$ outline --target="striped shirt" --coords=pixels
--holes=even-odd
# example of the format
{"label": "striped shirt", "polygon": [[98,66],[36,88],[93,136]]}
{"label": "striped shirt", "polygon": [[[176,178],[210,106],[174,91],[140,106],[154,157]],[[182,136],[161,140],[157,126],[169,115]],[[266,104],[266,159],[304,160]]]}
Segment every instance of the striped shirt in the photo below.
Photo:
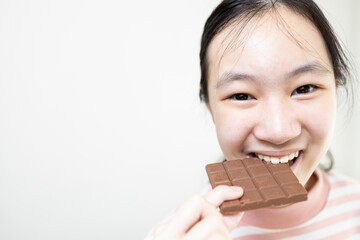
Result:
{"label": "striped shirt", "polygon": [[246,212],[238,227],[233,231],[231,235],[234,240],[252,240],[259,239],[263,240],[284,239],[289,240],[312,239],[325,239],[329,240],[342,239],[360,239],[360,183],[337,173],[325,173],[317,169],[315,173],[319,179],[309,192],[308,201],[297,203],[287,207],[275,209],[274,208],[264,209]]}
{"label": "striped shirt", "polygon": [[[245,212],[241,221],[231,234],[233,240],[281,240],[301,240],[305,239],[314,240],[334,240],[343,239],[351,240],[360,239],[360,183],[352,179],[338,173],[332,172],[326,173],[318,169],[314,172],[318,180],[308,193],[308,200],[285,207],[275,208],[268,208]],[[145,239],[149,240],[153,239],[152,231]],[[203,193],[207,192],[211,188],[210,184]]]}

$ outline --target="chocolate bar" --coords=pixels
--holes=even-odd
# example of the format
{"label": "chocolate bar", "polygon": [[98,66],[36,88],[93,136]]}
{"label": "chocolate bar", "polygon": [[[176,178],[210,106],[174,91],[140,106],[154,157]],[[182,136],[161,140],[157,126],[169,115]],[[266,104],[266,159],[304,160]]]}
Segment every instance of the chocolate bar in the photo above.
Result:
{"label": "chocolate bar", "polygon": [[293,203],[301,201],[307,200],[307,192],[304,187],[300,184],[298,180],[290,168],[287,163],[274,164],[263,161],[257,158],[247,158],[243,159],[227,161],[218,163],[209,164],[205,167],[211,184],[214,189],[217,185],[240,186],[244,189],[244,194],[240,199],[225,201],[220,207],[220,211],[224,214],[233,214],[242,211],[250,210]]}

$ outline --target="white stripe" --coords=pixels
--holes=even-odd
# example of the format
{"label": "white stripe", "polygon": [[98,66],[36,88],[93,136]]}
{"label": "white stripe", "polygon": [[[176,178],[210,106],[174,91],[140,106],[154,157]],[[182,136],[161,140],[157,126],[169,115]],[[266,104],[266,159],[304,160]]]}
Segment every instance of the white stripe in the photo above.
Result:
{"label": "white stripe", "polygon": [[330,200],[334,198],[340,197],[346,195],[353,195],[359,193],[360,193],[360,184],[355,184],[357,185],[349,185],[337,188],[331,191],[328,198]]}
{"label": "white stripe", "polygon": [[[247,226],[239,227],[234,230],[231,235],[233,237],[239,237],[256,234],[266,234],[279,232],[286,231],[307,226],[334,216],[348,212],[357,211],[355,210],[360,210],[360,200],[353,200],[343,204],[336,205],[330,208],[326,208],[313,218],[307,222],[301,225],[289,228],[281,229],[269,229],[261,228],[253,226]],[[360,183],[352,185],[341,187],[335,189],[331,189],[329,196],[328,201],[334,199],[338,197],[342,197],[347,195],[352,196],[357,193],[360,193]],[[336,176],[329,175],[329,182],[334,183],[346,180],[347,181],[350,179],[344,176],[334,175]]]}
{"label": "white stripe", "polygon": [[236,238],[251,235],[258,234],[262,234],[278,232],[284,230],[282,229],[269,229],[261,228],[253,226],[246,226],[242,227],[239,227],[233,230],[231,234],[232,239],[233,238]]}
{"label": "white stripe", "polygon": [[346,180],[341,177],[340,177],[337,175],[327,175],[327,179],[330,184],[334,184],[334,183]]}
{"label": "white stripe", "polygon": [[295,227],[280,229],[269,229],[261,228],[253,226],[246,226],[235,228],[231,234],[232,238],[245,236],[255,234],[259,234],[272,233],[282,231],[286,231],[294,229],[299,228],[305,227],[311,224],[315,224],[315,223],[329,218],[337,215],[346,213],[347,212],[352,212],[358,210],[360,210],[360,201],[354,201],[342,204],[341,204],[331,208],[327,208],[325,209],[316,216],[310,220],[301,225],[295,226]]}
{"label": "white stripe", "polygon": [[296,236],[295,237],[285,238],[287,240],[295,240],[312,239],[316,239],[328,237],[335,234],[355,227],[359,225],[360,223],[360,215],[359,217],[346,220],[346,221],[337,222],[337,223],[330,226],[323,226],[325,227],[312,232]]}
{"label": "white stripe", "polygon": [[305,224],[313,224],[315,223],[334,216],[348,212],[352,212],[358,210],[360,210],[360,201],[353,201],[345,203],[330,208],[326,208],[312,219]]}
{"label": "white stripe", "polygon": [[360,234],[357,234],[349,238],[346,239],[348,240],[359,240],[360,238]]}
{"label": "white stripe", "polygon": [[346,181],[354,183],[358,183],[360,181],[357,181],[357,180],[353,178],[343,174],[339,172],[333,171],[332,173],[328,174],[326,174],[326,176],[328,180],[330,183],[334,183],[342,181]]}

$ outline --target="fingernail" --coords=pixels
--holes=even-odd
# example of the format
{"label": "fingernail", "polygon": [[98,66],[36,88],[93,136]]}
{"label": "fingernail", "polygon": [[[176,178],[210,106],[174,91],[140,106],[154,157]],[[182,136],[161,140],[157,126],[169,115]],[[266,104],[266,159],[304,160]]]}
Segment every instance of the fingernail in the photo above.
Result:
{"label": "fingernail", "polygon": [[231,187],[234,191],[239,192],[243,193],[241,192],[243,192],[243,188],[242,188],[238,186],[233,186]]}

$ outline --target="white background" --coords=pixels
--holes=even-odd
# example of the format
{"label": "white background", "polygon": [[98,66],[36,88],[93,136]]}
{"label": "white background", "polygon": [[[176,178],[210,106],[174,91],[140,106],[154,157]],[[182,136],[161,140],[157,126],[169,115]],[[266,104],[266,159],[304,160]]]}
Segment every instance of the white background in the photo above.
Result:
{"label": "white background", "polygon": [[[139,0],[135,1],[85,0],[41,1],[9,0],[0,2],[0,239],[143,239],[146,233],[189,195],[200,190],[206,182],[205,164],[216,161],[221,157],[212,123],[204,105],[198,101],[199,71],[198,54],[202,29],[207,17],[219,1],[212,0],[200,1]],[[336,160],[335,169],[359,179],[360,161],[360,113],[358,104],[354,109],[353,118],[349,120],[349,115],[340,115],[332,149]],[[319,2],[352,55],[355,64],[359,65],[360,53],[359,19],[360,3],[356,0],[323,0]]]}

